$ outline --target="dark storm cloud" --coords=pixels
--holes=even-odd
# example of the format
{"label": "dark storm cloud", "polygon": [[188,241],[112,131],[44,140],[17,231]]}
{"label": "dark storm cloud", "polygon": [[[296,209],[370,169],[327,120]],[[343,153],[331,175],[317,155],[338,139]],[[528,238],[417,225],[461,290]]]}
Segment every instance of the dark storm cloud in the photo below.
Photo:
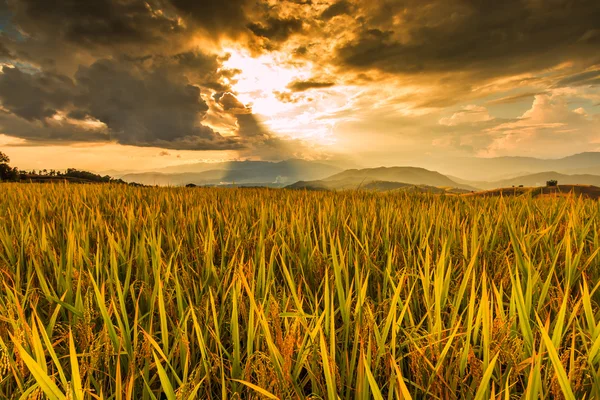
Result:
{"label": "dark storm cloud", "polygon": [[85,110],[77,109],[69,112],[67,116],[72,119],[82,121],[89,117],[89,113]]}
{"label": "dark storm cloud", "polygon": [[248,27],[255,35],[267,38],[267,39],[279,42],[288,39],[293,34],[302,31],[303,27],[302,20],[295,18],[286,18],[280,19],[271,17],[262,22],[249,24]]}
{"label": "dark storm cloud", "polygon": [[[6,58],[11,58],[12,56],[11,52],[9,50],[4,43],[0,42],[0,60]],[[0,35],[1,37],[1,33]]]}
{"label": "dark storm cloud", "polygon": [[0,110],[0,131],[14,137],[20,138],[26,140],[25,145],[67,144],[91,142],[102,142],[110,140],[110,136],[106,129],[87,129],[84,127],[67,123],[53,119],[35,120],[27,120],[7,111]]}
{"label": "dark storm cloud", "polygon": [[333,82],[324,81],[310,80],[304,81],[295,81],[291,83],[287,86],[291,91],[298,92],[305,91],[310,89],[327,88],[334,86],[336,84]]}
{"label": "dark storm cloud", "polygon": [[19,69],[5,67],[0,75],[0,101],[3,107],[12,113],[29,121],[40,120],[53,116],[57,110],[66,106],[73,100],[75,86],[72,80],[65,76],[50,73],[33,75],[23,72]]}
{"label": "dark storm cloud", "polygon": [[214,99],[222,106],[225,111],[229,111],[235,113],[249,113],[252,111],[244,105],[235,95],[229,92],[225,92],[223,93],[219,93],[215,94]]}
{"label": "dark storm cloud", "polygon": [[[249,39],[263,49],[279,45],[295,34],[304,31],[301,18],[286,13],[287,3],[274,7],[263,1],[244,0],[117,0],[76,1],[72,0],[8,0],[7,24],[14,28],[0,33],[0,58],[17,68],[4,67],[0,75],[0,132],[35,143],[110,141],[128,145],[200,150],[242,149],[249,154],[261,147],[274,154],[282,153],[285,142],[263,128],[233,93],[231,87],[240,71],[222,67],[228,56],[208,54],[200,50],[198,43],[226,37],[246,43]],[[235,115],[239,125],[239,137],[224,137],[203,123],[210,106],[201,98],[217,92],[215,112]],[[310,7],[310,1],[294,2],[294,7]]]}
{"label": "dark storm cloud", "polygon": [[43,0],[7,0],[14,13],[13,22],[29,34],[44,37],[59,38],[82,45],[104,45],[113,46],[123,43],[143,43],[163,41],[164,35],[181,30],[176,18],[163,11],[164,2],[157,0],[101,0],[87,1],[57,0],[53,1]]}
{"label": "dark storm cloud", "polygon": [[170,0],[172,4],[183,17],[197,25],[209,33],[217,36],[229,34],[237,35],[245,30],[245,27],[249,21],[245,11],[251,1],[247,0]]}
{"label": "dark storm cloud", "polygon": [[[110,60],[100,60],[88,67],[81,67],[72,82],[68,77],[46,73],[28,74],[16,69],[5,68],[4,73],[0,75],[0,98],[4,108],[13,115],[37,124],[38,129],[33,130],[37,137],[32,133],[24,134],[24,129],[13,120],[3,125],[4,133],[30,140],[49,140],[57,137],[55,127],[57,123],[48,119],[57,113],[57,109],[69,110],[68,117],[76,120],[93,119],[105,124],[111,139],[123,144],[181,149],[231,149],[241,147],[238,142],[223,137],[208,127],[201,124],[201,119],[209,108],[200,95],[201,90],[184,79],[175,80],[160,72],[141,68],[137,64]],[[82,137],[69,132],[65,139],[74,139]],[[68,129],[74,132],[78,129],[76,125]],[[44,125],[48,127],[47,132],[42,129]]]}
{"label": "dark storm cloud", "polygon": [[[274,6],[263,0],[96,0],[92,1],[60,0],[7,0],[12,16],[12,24],[18,26],[29,35],[34,35],[36,39],[57,42],[64,40],[78,45],[115,47],[127,44],[164,45],[173,44],[173,39],[177,34],[192,35],[201,32],[203,36],[215,39],[226,37],[238,39],[252,32],[257,35],[275,41],[284,40],[292,34],[302,30],[302,20],[294,17],[280,17]],[[312,2],[291,2],[301,6],[310,6]]]}
{"label": "dark storm cloud", "polygon": [[353,8],[352,4],[345,0],[341,0],[331,5],[321,13],[320,17],[324,20],[329,20],[336,16],[340,15],[349,14],[352,12]]}
{"label": "dark storm cloud", "polygon": [[[4,111],[2,133],[36,142],[110,140],[123,144],[181,149],[236,149],[243,145],[236,140],[224,137],[201,123],[209,107],[200,94],[209,90],[228,91],[238,71],[222,68],[223,57],[186,47],[183,33],[192,35],[197,27],[189,28],[184,19],[194,17],[178,15],[175,6],[166,0],[100,0],[92,2],[64,0],[10,0],[10,24],[19,28],[23,37],[1,35],[0,40],[0,56],[6,55],[7,62],[19,68],[5,68],[0,75],[0,101]],[[210,18],[211,12],[224,15],[232,2],[214,2],[198,20]],[[199,11],[208,6],[210,2],[204,1],[197,5]],[[177,2],[179,6],[185,8],[185,2]]]}
{"label": "dark storm cloud", "polygon": [[221,57],[211,54],[207,54],[197,51],[188,51],[182,53],[166,56],[154,56],[148,57],[143,63],[152,67],[166,74],[175,78],[184,76],[189,80],[200,86],[214,90],[218,92],[222,92],[230,90],[230,85],[223,82],[224,77],[231,82],[235,81],[235,76],[242,71],[239,70],[222,68],[221,63],[228,57]]}
{"label": "dark storm cloud", "polygon": [[364,6],[355,38],[338,46],[336,53],[337,62],[341,65],[359,70],[378,69],[386,72],[409,74],[429,72],[478,71],[484,75],[490,75],[550,66],[573,57],[597,62],[600,45],[600,35],[595,34],[600,20],[600,2],[593,0],[570,1],[566,0],[555,0],[457,1],[438,0],[432,1],[409,0],[394,2],[377,1],[377,6]]}
{"label": "dark storm cloud", "polygon": [[87,109],[92,116],[105,123],[120,143],[125,144],[185,149],[215,149],[236,147],[235,143],[230,142],[208,127],[201,125],[199,120],[209,108],[200,95],[200,89],[183,80],[178,82],[168,79],[159,72],[142,70],[107,60],[101,60],[88,67],[83,67],[76,73],[76,79],[83,92],[83,98],[87,100]]}

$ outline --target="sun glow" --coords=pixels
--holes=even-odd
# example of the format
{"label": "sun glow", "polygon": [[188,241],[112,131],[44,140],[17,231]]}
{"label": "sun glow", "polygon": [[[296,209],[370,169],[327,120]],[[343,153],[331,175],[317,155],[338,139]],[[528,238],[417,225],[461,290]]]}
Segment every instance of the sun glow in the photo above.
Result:
{"label": "sun glow", "polygon": [[332,87],[318,88],[295,92],[290,89],[290,83],[298,81],[309,81],[323,71],[317,71],[311,63],[298,64],[289,61],[289,54],[273,52],[253,58],[249,53],[235,49],[226,49],[230,55],[223,68],[241,70],[232,80],[232,88],[237,98],[248,107],[270,131],[282,137],[297,139],[314,146],[330,146],[338,142],[334,129],[336,124],[349,118],[345,114],[351,114],[355,102],[360,100],[361,87],[351,86],[338,82]]}
{"label": "sun glow", "polygon": [[287,91],[287,85],[296,80],[308,79],[310,75],[310,66],[304,66],[290,65],[283,60],[283,56],[279,56],[275,54],[267,54],[252,58],[248,53],[233,49],[226,49],[230,56],[223,64],[224,68],[237,69],[241,71],[234,79],[232,86],[236,92],[238,99],[248,106],[252,107],[254,113],[266,116],[271,116],[291,109],[290,105],[277,100],[277,93],[283,93]]}

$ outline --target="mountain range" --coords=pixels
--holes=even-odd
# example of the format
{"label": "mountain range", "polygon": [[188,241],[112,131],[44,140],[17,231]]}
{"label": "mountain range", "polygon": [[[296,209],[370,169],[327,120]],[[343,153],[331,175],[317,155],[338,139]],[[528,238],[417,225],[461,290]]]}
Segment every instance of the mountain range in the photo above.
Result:
{"label": "mountain range", "polygon": [[575,174],[571,175],[567,174],[563,174],[553,171],[520,176],[515,178],[491,182],[473,182],[472,184],[483,189],[490,189],[517,186],[522,185],[526,187],[531,187],[544,186],[547,181],[554,180],[558,181],[560,184],[569,185],[578,184],[600,186],[600,175],[582,174]]}
{"label": "mountain range", "polygon": [[544,159],[529,157],[496,157],[490,158],[472,157],[437,159],[424,159],[420,162],[417,162],[418,166],[430,169],[434,169],[448,175],[472,181],[485,181],[490,182],[508,179],[536,173],[552,171],[564,174],[585,174],[600,175],[600,152],[587,152],[556,159]]}
{"label": "mountain range", "polygon": [[379,191],[394,190],[408,187],[421,186],[422,190],[432,191],[436,188],[461,189],[467,191],[476,190],[474,187],[456,182],[438,172],[416,167],[380,167],[378,168],[356,169],[350,169],[333,175],[321,180],[309,181],[300,181],[286,187],[296,189],[300,188],[338,190],[343,189],[374,189]]}
{"label": "mountain range", "polygon": [[180,186],[188,184],[203,185],[229,185],[233,184],[281,187],[303,179],[315,180],[324,178],[342,171],[340,167],[323,162],[311,161],[296,159],[292,159],[279,162],[255,161],[237,161],[218,163],[198,163],[169,167],[153,172],[131,173],[122,175],[121,179],[130,182],[132,181],[147,185],[172,186]]}
{"label": "mountain range", "polygon": [[191,184],[202,186],[260,186],[323,189],[333,190],[359,188],[382,191],[419,187],[430,192],[437,188],[469,191],[516,186],[540,186],[553,179],[563,184],[583,184],[600,186],[600,152],[587,152],[555,160],[519,157],[477,158],[457,158],[439,161],[424,159],[420,166],[361,168],[347,168],[353,164],[336,161],[317,161],[293,159],[278,162],[260,161],[238,161],[214,163],[198,163],[173,166],[149,172],[119,174],[115,172],[111,174],[128,182],[136,182],[147,185],[180,186]]}

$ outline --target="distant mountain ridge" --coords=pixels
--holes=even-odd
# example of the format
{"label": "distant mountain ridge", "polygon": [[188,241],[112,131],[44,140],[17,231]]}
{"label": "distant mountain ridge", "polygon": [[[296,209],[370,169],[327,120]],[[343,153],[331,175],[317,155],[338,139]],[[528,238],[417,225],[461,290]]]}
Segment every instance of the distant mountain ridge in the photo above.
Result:
{"label": "distant mountain ridge", "polygon": [[410,187],[420,187],[423,191],[438,192],[448,189],[459,189],[465,191],[477,190],[474,187],[456,182],[449,178],[438,172],[416,167],[378,167],[380,168],[351,169],[335,174],[324,179],[312,181],[300,181],[286,187],[296,189],[301,188],[323,190],[361,189],[382,191],[395,190]]}
{"label": "distant mountain ridge", "polygon": [[524,175],[550,171],[566,174],[587,174],[600,175],[600,152],[587,152],[556,159],[544,159],[529,157],[502,157],[484,158],[474,157],[452,158],[424,163],[431,166],[447,175],[458,177],[465,180],[474,181],[498,181]]}
{"label": "distant mountain ridge", "polygon": [[372,180],[399,182],[416,185],[423,184],[439,187],[457,187],[461,185],[444,175],[436,171],[432,171],[424,168],[404,166],[406,167],[386,167],[355,169],[350,169],[324,179],[330,181],[341,180],[350,178]]}
{"label": "distant mountain ridge", "polygon": [[[544,185],[546,180],[555,179],[564,184],[599,184],[595,177],[600,176],[600,152],[588,152],[557,159],[541,159],[529,157],[467,158],[453,158],[433,160],[424,157],[421,161],[415,161],[415,166],[365,168],[357,169],[348,162],[328,161],[317,161],[294,159],[276,162],[264,161],[236,161],[211,163],[205,162],[173,166],[149,172],[118,174],[111,175],[127,181],[153,185],[183,186],[187,184],[195,184],[201,186],[215,186],[247,185],[277,187],[285,187],[300,181],[307,186],[309,181],[313,186],[328,187],[355,187],[360,184],[364,187],[371,182],[398,182],[415,185],[426,185],[434,187],[453,187],[468,190],[485,189],[524,184],[531,186]],[[331,182],[328,183],[314,183],[319,180]],[[339,181],[335,185],[330,181]]]}
{"label": "distant mountain ridge", "polygon": [[171,186],[180,186],[188,184],[205,185],[224,185],[237,183],[280,187],[302,179],[320,179],[342,171],[339,167],[322,162],[293,159],[279,162],[255,161],[237,161],[225,163],[202,163],[185,166],[169,167],[166,171],[193,169],[189,172],[165,172],[165,169],[155,172],[132,173],[122,176],[122,180],[139,182],[148,185]]}
{"label": "distant mountain ridge", "polygon": [[485,189],[503,188],[522,185],[526,187],[530,187],[545,186],[546,182],[550,180],[557,180],[559,184],[568,185],[587,185],[600,186],[600,175],[582,174],[575,174],[571,175],[567,174],[563,174],[555,171],[547,171],[538,173],[521,176],[515,178],[486,183],[480,182],[477,183],[478,187]]}

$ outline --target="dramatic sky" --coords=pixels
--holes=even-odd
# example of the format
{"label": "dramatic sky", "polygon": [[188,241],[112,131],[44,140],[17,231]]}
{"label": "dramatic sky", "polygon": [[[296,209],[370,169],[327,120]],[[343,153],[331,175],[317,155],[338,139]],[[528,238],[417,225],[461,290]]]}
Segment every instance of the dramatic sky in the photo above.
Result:
{"label": "dramatic sky", "polygon": [[279,0],[0,0],[0,148],[21,168],[149,169],[198,160],[258,159],[275,160],[297,157],[312,159],[348,158],[364,164],[403,164],[418,157],[523,155],[551,158],[600,149],[600,0]]}

